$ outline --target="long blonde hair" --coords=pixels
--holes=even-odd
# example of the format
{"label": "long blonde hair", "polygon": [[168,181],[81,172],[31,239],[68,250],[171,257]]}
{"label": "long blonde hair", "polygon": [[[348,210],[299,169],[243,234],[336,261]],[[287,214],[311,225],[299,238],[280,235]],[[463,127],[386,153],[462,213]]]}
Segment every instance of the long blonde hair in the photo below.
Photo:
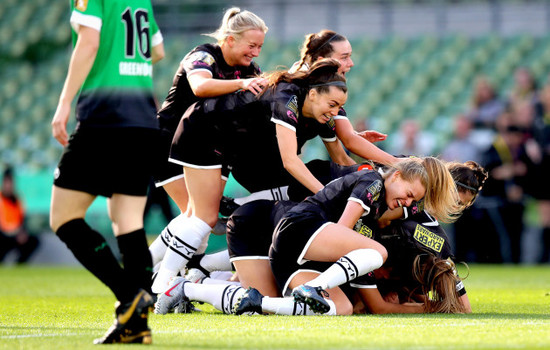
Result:
{"label": "long blonde hair", "polygon": [[241,11],[239,7],[234,7],[227,10],[225,13],[220,26],[216,31],[205,35],[215,38],[221,45],[230,35],[238,39],[245,31],[255,29],[260,30],[267,34],[268,28],[262,19],[250,11]]}
{"label": "long blonde hair", "polygon": [[434,157],[427,156],[420,158],[411,158],[397,162],[393,165],[391,170],[385,175],[389,177],[394,171],[400,171],[401,177],[405,180],[410,182],[419,179],[422,185],[427,189],[424,198],[424,205],[426,210],[440,221],[447,223],[454,222],[460,215],[462,208],[459,204],[459,198],[455,183],[451,175],[444,162]]}

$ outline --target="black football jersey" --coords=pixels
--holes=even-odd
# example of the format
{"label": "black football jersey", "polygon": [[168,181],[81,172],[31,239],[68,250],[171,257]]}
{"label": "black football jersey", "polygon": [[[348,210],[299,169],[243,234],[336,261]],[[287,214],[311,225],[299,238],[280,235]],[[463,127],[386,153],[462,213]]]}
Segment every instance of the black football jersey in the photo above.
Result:
{"label": "black football jersey", "polygon": [[246,78],[250,78],[259,75],[261,72],[259,67],[254,61],[248,66],[229,66],[225,60],[219,45],[213,44],[205,44],[196,47],[183,58],[173,79],[172,85],[164,102],[158,113],[159,120],[162,127],[171,130],[175,130],[181,117],[190,105],[199,100],[194,94],[186,77],[193,72],[200,71],[207,71],[211,73],[213,79],[220,79],[224,80]]}
{"label": "black football jersey", "polygon": [[298,215],[302,215],[309,212],[321,215],[326,221],[337,222],[341,216],[349,200],[359,203],[365,211],[364,215],[376,219],[387,209],[387,205],[385,201],[385,194],[384,181],[382,177],[378,172],[369,170],[350,173],[329,183],[320,191],[314,195],[309,197],[288,212],[287,216]]}

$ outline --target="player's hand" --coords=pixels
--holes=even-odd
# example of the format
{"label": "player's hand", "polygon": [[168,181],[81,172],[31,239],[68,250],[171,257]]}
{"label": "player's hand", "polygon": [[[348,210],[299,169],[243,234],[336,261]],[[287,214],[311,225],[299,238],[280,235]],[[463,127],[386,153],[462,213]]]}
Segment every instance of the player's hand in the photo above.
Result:
{"label": "player's hand", "polygon": [[68,143],[68,134],[66,130],[71,108],[70,104],[60,102],[57,107],[56,111],[51,123],[52,129],[52,135],[62,146],[66,146]]}
{"label": "player's hand", "polygon": [[391,220],[385,218],[381,218],[378,220],[378,224],[379,228],[384,228],[390,225],[391,224]]}
{"label": "player's hand", "polygon": [[386,140],[388,134],[384,134],[373,130],[365,130],[360,132],[356,132],[357,134],[358,135],[362,137],[368,141],[373,143]]}
{"label": "player's hand", "polygon": [[250,91],[255,95],[259,94],[263,89],[265,87],[268,85],[268,80],[264,78],[250,78],[248,79],[243,79],[243,88],[244,90],[248,90]]}

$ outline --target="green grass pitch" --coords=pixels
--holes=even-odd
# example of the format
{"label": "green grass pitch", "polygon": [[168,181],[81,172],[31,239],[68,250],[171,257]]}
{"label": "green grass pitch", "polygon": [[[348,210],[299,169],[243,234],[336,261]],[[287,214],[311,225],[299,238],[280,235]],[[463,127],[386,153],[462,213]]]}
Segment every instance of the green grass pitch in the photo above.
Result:
{"label": "green grass pitch", "polygon": [[[150,325],[153,331],[153,344],[148,349],[460,349],[550,349],[550,266],[498,266],[470,265],[470,276],[464,281],[475,313],[467,315],[381,315],[292,317],[288,316],[242,316],[224,315],[207,305],[199,305],[203,312],[184,315],[150,316]],[[114,298],[106,288],[83,268],[32,267],[0,267],[0,349],[98,349],[92,343],[93,339],[101,336],[112,323]],[[104,345],[112,349],[143,347],[142,345]]]}

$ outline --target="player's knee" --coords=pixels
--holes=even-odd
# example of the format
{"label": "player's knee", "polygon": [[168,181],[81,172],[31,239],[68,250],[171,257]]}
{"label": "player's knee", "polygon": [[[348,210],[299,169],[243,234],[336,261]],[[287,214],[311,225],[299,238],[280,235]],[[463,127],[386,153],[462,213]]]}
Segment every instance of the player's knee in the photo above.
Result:
{"label": "player's knee", "polygon": [[209,216],[205,216],[203,220],[206,224],[212,228],[214,228],[215,227],[218,220],[218,216],[216,215],[211,215],[213,216],[207,215]]}
{"label": "player's knee", "polygon": [[50,213],[49,219],[49,223],[50,227],[54,233],[56,233],[60,227],[64,224],[64,221],[57,215],[54,214],[56,213]]}
{"label": "player's knee", "polygon": [[349,300],[344,300],[336,302],[335,301],[336,307],[337,315],[352,315],[353,313],[353,306]]}
{"label": "player's knee", "polygon": [[382,257],[384,263],[386,261],[388,257],[388,253],[385,247],[381,245],[377,250],[380,254]]}

